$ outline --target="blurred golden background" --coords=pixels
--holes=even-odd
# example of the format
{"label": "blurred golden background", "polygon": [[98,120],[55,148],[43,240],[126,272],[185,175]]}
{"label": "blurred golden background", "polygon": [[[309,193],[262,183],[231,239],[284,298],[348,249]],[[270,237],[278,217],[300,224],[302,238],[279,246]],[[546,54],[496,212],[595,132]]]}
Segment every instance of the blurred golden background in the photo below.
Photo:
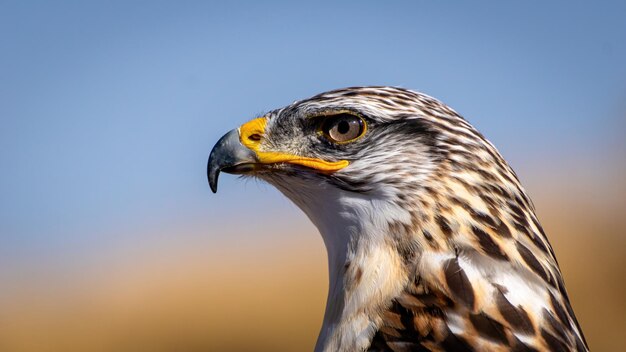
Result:
{"label": "blurred golden background", "polygon": [[518,174],[535,203],[539,217],[555,249],[574,308],[593,351],[626,351],[626,291],[625,276],[626,232],[626,2],[464,2],[388,1],[331,2],[241,1],[139,1],[58,2],[35,0],[0,2],[0,352],[145,351],[312,351],[323,316],[326,292],[326,256],[322,240],[305,216],[272,188],[261,183],[222,175],[218,194],[211,194],[204,175],[208,154],[215,142],[227,131],[267,111],[330,89],[359,85],[393,85],[420,91],[438,98],[462,114],[494,143]]}

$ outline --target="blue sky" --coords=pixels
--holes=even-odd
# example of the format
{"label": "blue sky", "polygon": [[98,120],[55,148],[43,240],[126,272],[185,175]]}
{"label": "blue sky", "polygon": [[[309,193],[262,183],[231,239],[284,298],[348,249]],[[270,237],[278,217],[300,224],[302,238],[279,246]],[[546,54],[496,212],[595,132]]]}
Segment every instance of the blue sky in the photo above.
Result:
{"label": "blue sky", "polygon": [[142,242],[155,233],[199,233],[211,240],[224,235],[232,221],[260,221],[273,214],[298,217],[297,212],[271,188],[222,176],[219,194],[210,194],[204,170],[209,150],[224,132],[266,111],[332,88],[356,85],[397,85],[425,92],[451,105],[490,138],[515,168],[529,168],[565,158],[590,160],[599,169],[616,158],[623,158],[626,109],[626,2],[467,2],[463,4],[428,1],[386,2],[232,2],[226,5],[208,2],[122,1],[91,2],[3,1],[0,7],[0,257],[62,257],[99,251],[103,247]]}

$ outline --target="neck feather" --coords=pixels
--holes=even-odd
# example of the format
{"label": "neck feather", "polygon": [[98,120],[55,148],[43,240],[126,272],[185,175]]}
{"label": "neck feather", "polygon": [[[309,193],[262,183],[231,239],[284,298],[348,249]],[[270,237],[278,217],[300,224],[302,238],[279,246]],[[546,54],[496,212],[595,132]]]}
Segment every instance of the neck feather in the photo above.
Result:
{"label": "neck feather", "polygon": [[328,253],[329,288],[323,325],[316,346],[315,351],[343,351],[362,350],[368,346],[381,321],[380,315],[389,301],[400,293],[408,280],[408,274],[397,248],[388,235],[390,219],[397,222],[410,223],[410,213],[381,198],[374,197],[370,194],[367,198],[357,193],[340,191],[335,188],[325,190],[313,189],[302,183],[297,189],[291,184],[286,189],[284,179],[276,187],[304,211],[321,233]]}

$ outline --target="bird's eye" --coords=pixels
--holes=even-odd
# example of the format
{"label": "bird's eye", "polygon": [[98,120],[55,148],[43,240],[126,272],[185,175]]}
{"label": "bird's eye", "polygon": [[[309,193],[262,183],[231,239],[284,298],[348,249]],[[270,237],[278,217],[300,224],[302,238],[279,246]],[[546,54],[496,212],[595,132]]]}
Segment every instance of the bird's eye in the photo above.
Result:
{"label": "bird's eye", "polygon": [[343,143],[352,141],[361,136],[365,130],[365,125],[363,119],[354,115],[346,113],[329,116],[325,118],[321,126],[321,130],[326,137],[335,142]]}

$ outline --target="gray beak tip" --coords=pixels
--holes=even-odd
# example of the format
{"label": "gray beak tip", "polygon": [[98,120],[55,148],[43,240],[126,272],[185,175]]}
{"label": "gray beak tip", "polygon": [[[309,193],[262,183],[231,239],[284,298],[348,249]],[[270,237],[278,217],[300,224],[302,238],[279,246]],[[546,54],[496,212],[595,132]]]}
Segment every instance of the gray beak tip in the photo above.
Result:
{"label": "gray beak tip", "polygon": [[207,166],[207,176],[209,185],[212,192],[215,193],[217,192],[217,188],[219,175],[221,170],[221,166],[219,162],[217,162],[214,153],[215,149],[211,152]]}
{"label": "gray beak tip", "polygon": [[216,172],[212,174],[211,174],[209,170],[207,173],[208,175],[208,179],[210,188],[213,193],[216,193],[217,191],[217,187],[218,181],[219,171]]}

